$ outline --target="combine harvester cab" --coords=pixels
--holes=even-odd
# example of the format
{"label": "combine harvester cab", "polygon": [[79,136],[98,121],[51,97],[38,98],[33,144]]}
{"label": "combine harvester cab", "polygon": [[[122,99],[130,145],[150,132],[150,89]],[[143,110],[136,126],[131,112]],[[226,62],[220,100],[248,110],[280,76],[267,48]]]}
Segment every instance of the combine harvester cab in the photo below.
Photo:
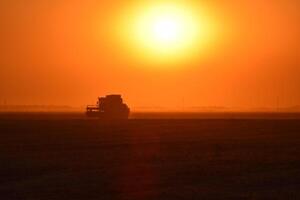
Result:
{"label": "combine harvester cab", "polygon": [[130,111],[129,107],[124,103],[122,98],[121,95],[108,95],[104,97],[99,97],[98,100],[97,105],[90,105],[86,107],[86,115],[89,117],[95,117],[101,119],[116,119],[114,120],[123,119],[128,119]]}

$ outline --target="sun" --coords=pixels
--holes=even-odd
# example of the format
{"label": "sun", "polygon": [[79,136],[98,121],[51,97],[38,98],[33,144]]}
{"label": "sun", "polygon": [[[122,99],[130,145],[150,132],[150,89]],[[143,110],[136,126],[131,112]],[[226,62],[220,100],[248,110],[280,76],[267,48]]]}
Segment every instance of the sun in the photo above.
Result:
{"label": "sun", "polygon": [[210,38],[208,22],[204,19],[206,18],[205,14],[191,5],[183,1],[180,3],[176,1],[162,3],[162,2],[155,1],[138,6],[129,14],[123,16],[124,20],[123,27],[121,32],[126,35],[126,40],[127,46],[135,53],[132,53],[140,57],[158,61],[172,61],[176,62],[180,59],[190,57],[193,55],[197,54],[198,50],[204,47]]}
{"label": "sun", "polygon": [[[141,39],[148,39],[152,42],[155,42],[155,44],[160,46],[164,45],[166,48],[168,45],[173,46],[177,43],[181,43],[185,36],[187,36],[185,32],[185,28],[186,22],[182,17],[183,16],[177,16],[176,14],[172,13],[168,13],[164,14],[164,13],[160,15],[154,16],[153,17],[147,21],[147,27],[143,27],[141,35],[140,34]],[[148,32],[143,32],[143,30],[145,30]]]}
{"label": "sun", "polygon": [[164,16],[155,20],[152,25],[151,30],[152,28],[153,39],[160,43],[164,43],[167,45],[172,43],[179,39],[181,30],[182,30],[181,24],[180,24],[173,18],[168,16]]}
{"label": "sun", "polygon": [[173,4],[163,4],[161,5],[157,5],[149,8],[142,14],[137,18],[137,22],[134,28],[136,38],[139,44],[145,46],[143,47],[149,51],[156,52],[156,54],[166,55],[167,54],[172,54],[179,51],[183,51],[189,47],[193,42],[196,38],[200,28],[195,17],[192,12],[181,6]]}

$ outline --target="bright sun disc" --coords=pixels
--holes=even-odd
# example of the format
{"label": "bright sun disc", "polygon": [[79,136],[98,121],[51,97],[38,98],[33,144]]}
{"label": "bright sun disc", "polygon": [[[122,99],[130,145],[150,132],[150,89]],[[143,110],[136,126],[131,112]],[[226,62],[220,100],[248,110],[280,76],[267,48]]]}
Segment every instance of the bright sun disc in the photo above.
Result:
{"label": "bright sun disc", "polygon": [[200,11],[199,7],[183,2],[170,2],[166,3],[152,2],[138,6],[131,13],[129,12],[127,16],[123,18],[123,29],[122,33],[126,33],[125,41],[133,52],[133,55],[137,56],[145,61],[151,60],[151,62],[177,62],[183,59],[190,58],[196,55],[198,56],[199,50],[202,50],[206,46],[211,36],[210,28],[208,25],[207,17],[205,12]]}
{"label": "bright sun disc", "polygon": [[153,23],[153,28],[152,26],[153,32],[153,38],[159,42],[166,43],[176,42],[176,39],[178,39],[180,34],[179,34],[181,29],[179,24],[173,19],[169,17],[164,17],[166,18],[156,19],[158,20]]}
{"label": "bright sun disc", "polygon": [[145,48],[158,54],[172,54],[175,52],[186,49],[192,44],[196,37],[199,32],[199,28],[194,16],[183,7],[178,7],[174,5],[160,5],[148,9],[145,13],[138,17],[135,29],[137,38],[140,44],[144,45]]}

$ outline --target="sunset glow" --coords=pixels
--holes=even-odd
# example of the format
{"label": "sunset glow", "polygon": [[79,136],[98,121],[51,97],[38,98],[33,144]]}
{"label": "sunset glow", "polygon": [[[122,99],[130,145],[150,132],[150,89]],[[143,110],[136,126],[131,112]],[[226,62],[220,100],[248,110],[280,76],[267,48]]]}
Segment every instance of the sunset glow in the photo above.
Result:
{"label": "sunset glow", "polygon": [[141,44],[153,51],[158,51],[158,53],[173,53],[179,50],[190,47],[195,41],[199,31],[199,23],[192,14],[187,11],[183,8],[177,7],[174,5],[165,5],[161,6],[155,6],[147,11],[142,15],[138,17],[135,29],[137,38]]}
{"label": "sunset glow", "polygon": [[300,1],[291,0],[279,1],[267,0],[215,1],[193,0],[165,0],[97,1],[93,0],[79,1],[62,0],[58,1],[16,0],[0,1],[0,39],[1,43],[0,54],[0,105],[67,105],[81,108],[87,104],[95,105],[95,98],[109,94],[121,94],[133,110],[177,110],[181,111],[216,108],[236,109],[240,111],[264,109],[277,110],[282,107],[298,108],[300,104],[300,58],[299,54],[300,40]]}
{"label": "sunset glow", "polygon": [[190,57],[196,52],[207,47],[208,41],[213,39],[212,32],[212,28],[208,26],[207,18],[205,21],[204,13],[198,10],[193,9],[192,6],[181,3],[159,3],[157,2],[150,5],[146,4],[135,9],[129,20],[124,22],[123,30],[128,32],[128,37],[124,40],[130,40],[129,45],[133,45],[135,47],[135,51],[142,52],[140,56],[144,58],[146,57],[162,61],[167,61],[173,62]]}

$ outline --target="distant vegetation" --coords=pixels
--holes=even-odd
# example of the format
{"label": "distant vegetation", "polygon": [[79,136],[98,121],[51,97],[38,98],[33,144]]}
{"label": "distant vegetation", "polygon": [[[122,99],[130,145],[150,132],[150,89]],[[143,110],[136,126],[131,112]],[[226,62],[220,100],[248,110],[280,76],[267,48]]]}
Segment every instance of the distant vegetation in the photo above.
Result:
{"label": "distant vegetation", "polygon": [[[277,108],[267,107],[244,108],[240,107],[227,107],[209,106],[189,107],[179,108],[157,107],[133,107],[132,110],[134,112],[172,112],[185,112],[189,113],[206,112],[204,113],[211,112],[300,112],[300,105],[296,105],[298,106],[282,107]],[[0,112],[84,112],[86,107],[79,107],[81,106],[76,107],[64,105],[0,105]]]}
{"label": "distant vegetation", "polygon": [[0,105],[0,112],[74,112],[79,111],[82,109],[69,106],[64,106],[46,105]]}

